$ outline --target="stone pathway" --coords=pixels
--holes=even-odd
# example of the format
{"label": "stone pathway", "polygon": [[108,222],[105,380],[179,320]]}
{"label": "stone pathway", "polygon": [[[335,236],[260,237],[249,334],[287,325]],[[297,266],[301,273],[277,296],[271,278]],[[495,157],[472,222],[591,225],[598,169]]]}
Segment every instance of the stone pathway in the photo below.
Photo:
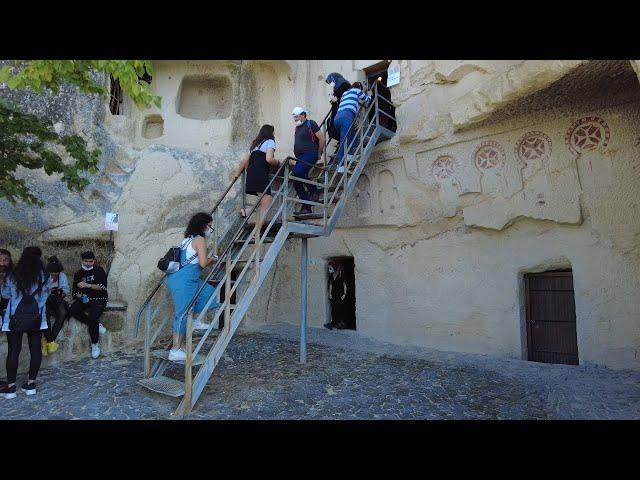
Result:
{"label": "stone pathway", "polygon": [[[640,419],[640,372],[616,371],[603,368],[551,365],[481,356],[440,352],[414,347],[401,347],[374,341],[352,332],[309,329],[308,362],[305,366],[298,364],[297,328],[287,325],[276,325],[260,331],[247,331],[234,338],[216,372],[189,418],[194,419]],[[177,404],[176,400],[149,392],[136,385],[142,371],[141,354],[115,353],[96,360],[70,362],[43,370],[38,380],[38,394],[31,398],[21,393],[13,400],[0,399],[0,419],[166,419]]]}

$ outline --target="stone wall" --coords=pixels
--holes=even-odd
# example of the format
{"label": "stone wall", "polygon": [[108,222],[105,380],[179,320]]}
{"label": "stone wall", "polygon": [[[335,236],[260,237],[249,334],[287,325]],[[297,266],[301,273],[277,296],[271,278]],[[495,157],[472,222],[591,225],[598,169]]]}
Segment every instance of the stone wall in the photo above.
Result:
{"label": "stone wall", "polygon": [[[326,262],[331,256],[354,256],[356,272],[357,328],[362,334],[400,343],[415,344],[450,350],[526,358],[523,273],[562,268],[573,268],[580,363],[640,369],[640,303],[635,299],[640,286],[640,201],[638,152],[640,87],[629,61],[603,62],[423,62],[401,61],[401,84],[391,90],[398,107],[398,136],[375,150],[337,231],[331,237],[310,240],[309,315],[311,325],[320,326],[330,318],[326,295]],[[268,308],[253,312],[253,322],[287,321],[299,323],[299,245],[291,243],[281,257],[269,295]]]}

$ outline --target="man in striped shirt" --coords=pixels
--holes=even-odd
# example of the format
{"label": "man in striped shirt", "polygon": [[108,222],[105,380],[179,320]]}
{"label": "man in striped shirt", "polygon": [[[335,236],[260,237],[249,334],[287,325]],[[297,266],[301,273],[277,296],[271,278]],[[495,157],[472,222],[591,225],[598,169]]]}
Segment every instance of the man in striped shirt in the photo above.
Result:
{"label": "man in striped shirt", "polygon": [[371,96],[364,93],[360,82],[354,82],[351,89],[344,92],[341,98],[339,108],[334,120],[334,125],[340,133],[340,137],[341,143],[338,152],[338,158],[339,172],[343,171],[342,161],[344,156],[347,143],[351,143],[354,138],[355,132],[349,130],[355,119],[359,104],[364,104],[368,106],[371,101]]}

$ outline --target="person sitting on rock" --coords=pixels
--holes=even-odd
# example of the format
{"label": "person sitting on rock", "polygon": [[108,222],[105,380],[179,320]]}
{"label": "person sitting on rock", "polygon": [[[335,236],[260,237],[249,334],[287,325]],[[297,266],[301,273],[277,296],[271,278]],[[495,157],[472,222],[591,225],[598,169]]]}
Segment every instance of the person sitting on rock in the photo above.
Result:
{"label": "person sitting on rock", "polygon": [[8,287],[7,278],[13,270],[13,266],[11,254],[8,250],[0,249],[0,319],[8,305],[10,296],[10,291]]}
{"label": "person sitting on rock", "polygon": [[91,358],[98,358],[100,354],[99,337],[106,332],[98,321],[105,308],[108,300],[107,283],[107,276],[103,268],[95,264],[95,254],[91,251],[86,251],[81,254],[82,267],[74,275],[72,289],[73,302],[70,307],[70,314],[79,321],[87,325],[91,341]]}
{"label": "person sitting on rock", "polygon": [[[51,256],[48,260],[45,270],[49,275],[49,287],[51,292],[46,302],[47,317],[49,328],[44,331],[44,337],[42,341],[42,354],[45,356],[58,350],[58,345],[56,341],[58,335],[69,315],[69,304],[64,298],[71,293],[67,278],[62,264],[56,256]],[[49,321],[50,316],[55,320],[52,327]]]}

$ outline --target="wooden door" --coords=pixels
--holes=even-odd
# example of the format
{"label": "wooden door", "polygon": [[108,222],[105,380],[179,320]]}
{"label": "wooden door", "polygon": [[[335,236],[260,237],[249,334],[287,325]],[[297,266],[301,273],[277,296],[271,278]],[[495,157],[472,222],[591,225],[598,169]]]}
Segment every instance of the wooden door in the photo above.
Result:
{"label": "wooden door", "polygon": [[528,355],[528,360],[547,363],[578,364],[578,356],[575,307],[572,272],[567,270],[562,272],[549,272],[530,274],[525,275],[527,323]]}

